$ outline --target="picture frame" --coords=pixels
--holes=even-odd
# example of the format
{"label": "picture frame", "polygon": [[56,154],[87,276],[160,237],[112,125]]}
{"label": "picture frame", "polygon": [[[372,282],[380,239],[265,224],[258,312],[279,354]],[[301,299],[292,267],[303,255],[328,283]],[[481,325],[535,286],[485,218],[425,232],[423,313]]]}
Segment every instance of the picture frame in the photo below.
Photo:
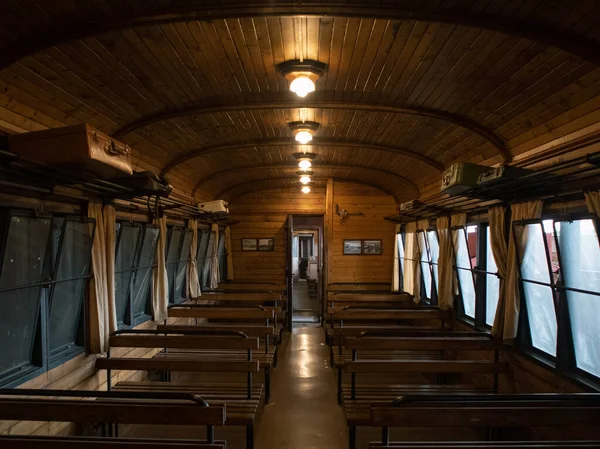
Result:
{"label": "picture frame", "polygon": [[362,245],[362,255],[379,255],[383,254],[383,248],[381,239],[369,239],[367,240],[363,240]]}
{"label": "picture frame", "polygon": [[274,239],[275,238],[259,238],[258,241],[258,251],[274,251],[275,246]]}
{"label": "picture frame", "polygon": [[242,238],[241,241],[241,247],[242,251],[257,251],[258,249],[258,239],[254,238]]}
{"label": "picture frame", "polygon": [[343,240],[343,254],[346,255],[361,255],[362,253],[362,241],[360,240]]}

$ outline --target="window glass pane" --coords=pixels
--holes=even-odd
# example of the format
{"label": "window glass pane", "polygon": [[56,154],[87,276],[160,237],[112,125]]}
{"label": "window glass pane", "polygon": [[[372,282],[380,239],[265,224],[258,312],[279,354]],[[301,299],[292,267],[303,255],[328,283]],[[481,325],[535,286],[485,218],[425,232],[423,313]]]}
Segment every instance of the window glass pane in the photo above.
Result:
{"label": "window glass pane", "polygon": [[210,231],[206,230],[199,230],[199,241],[197,255],[197,259],[198,277],[202,286],[203,272],[208,244]]}
{"label": "window glass pane", "polygon": [[210,260],[212,256],[214,241],[216,236],[214,232],[211,231],[207,249],[205,261],[202,274],[202,286],[205,287],[208,285],[209,274],[210,268]]}
{"label": "window glass pane", "polygon": [[180,227],[172,227],[170,231],[169,245],[168,245],[166,257],[166,267],[168,279],[169,297],[169,302],[174,302],[175,294],[175,278],[181,249],[181,245],[184,234],[184,229]]}
{"label": "window glass pane", "polygon": [[[499,287],[500,281],[498,277],[492,274],[486,274],[486,324],[492,327],[494,320],[499,297]],[[486,266],[485,270],[489,273],[497,273],[497,268],[493,254],[491,244],[491,235],[490,237],[489,227],[486,233]]]}
{"label": "window glass pane", "polygon": [[159,229],[152,227],[146,227],[144,231],[144,236],[139,256],[138,269],[134,276],[133,285],[133,308],[135,318],[145,314],[148,310],[148,302],[150,291],[152,276],[152,266],[154,263],[157,245],[159,238]]}
{"label": "window glass pane", "polygon": [[457,275],[460,287],[460,291],[465,315],[471,318],[475,318],[475,288],[473,276],[471,270],[471,261],[469,256],[469,252],[465,230],[461,229],[453,231],[456,242],[456,264],[459,269],[457,269]]}
{"label": "window glass pane", "polygon": [[0,335],[2,335],[2,344],[0,344],[0,376],[20,367],[30,365],[40,300],[40,286],[26,288],[27,285],[41,283],[43,276],[43,267],[50,229],[50,219],[38,219],[14,216],[9,219],[6,246],[2,260],[0,279],[0,290],[20,286],[21,288],[0,293],[0,314],[3,318],[0,322]]}
{"label": "window glass pane", "polygon": [[185,282],[188,263],[191,247],[191,243],[193,236],[193,231],[189,230],[186,230],[184,235],[179,262],[177,266],[177,270],[174,288],[175,288],[174,297],[176,302],[181,300],[186,294]]}
{"label": "window glass pane", "polygon": [[55,283],[50,300],[49,325],[49,334],[51,354],[75,345],[81,309],[84,297],[84,290],[86,285],[92,240],[91,238],[92,226],[87,222],[67,220],[66,225],[58,258],[55,279]]}
{"label": "window glass pane", "polygon": [[399,261],[400,265],[401,273],[404,274],[405,257],[404,246],[401,234],[398,234],[398,238],[397,239],[398,243]]}
{"label": "window glass pane", "polygon": [[433,265],[432,269],[434,277],[435,284],[437,288],[438,282],[438,267],[437,267],[439,256],[439,245],[437,233],[434,231],[428,231],[428,240],[430,252],[431,260],[434,265]]}
{"label": "window glass pane", "polygon": [[432,280],[431,276],[431,272],[429,264],[429,256],[425,241],[425,232],[418,232],[418,238],[419,246],[421,253],[421,267],[423,282],[425,286],[426,297],[431,300],[431,284]]}
{"label": "window glass pane", "polygon": [[[563,283],[568,287],[595,292],[600,292],[600,249],[594,224],[592,220],[576,220],[578,221],[556,223],[562,261]],[[566,290],[573,335],[577,367],[600,377],[600,332],[597,327],[600,320],[600,296]]]}
{"label": "window glass pane", "polygon": [[115,295],[117,322],[122,324],[125,320],[130,292],[130,283],[132,275],[132,270],[135,260],[138,239],[141,228],[130,224],[121,224],[119,232],[118,245],[116,249],[115,266]]}
{"label": "window glass pane", "polygon": [[552,289],[548,286],[530,283],[525,280],[532,280],[545,283],[550,283],[550,278],[544,240],[548,237],[540,223],[514,227],[517,238],[523,232],[527,232],[527,241],[521,264],[521,275],[524,281],[523,285],[533,346],[553,356],[556,356],[557,326]]}
{"label": "window glass pane", "polygon": [[[226,273],[227,267],[225,251],[225,238],[224,231],[220,233],[219,242],[218,252],[219,260],[219,271],[221,280],[226,278]],[[312,253],[312,246],[311,251]]]}

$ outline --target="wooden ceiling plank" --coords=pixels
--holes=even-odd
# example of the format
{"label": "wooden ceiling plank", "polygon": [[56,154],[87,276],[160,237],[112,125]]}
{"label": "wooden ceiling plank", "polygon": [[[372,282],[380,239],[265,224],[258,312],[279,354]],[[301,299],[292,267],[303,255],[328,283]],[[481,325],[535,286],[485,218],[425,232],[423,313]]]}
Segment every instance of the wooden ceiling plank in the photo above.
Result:
{"label": "wooden ceiling plank", "polygon": [[[219,171],[199,180],[192,191],[193,196],[204,184],[227,177],[234,175],[237,177],[239,174],[243,174],[247,172],[263,172],[269,170],[284,170],[287,172],[291,170],[297,170],[296,164],[287,164],[285,165],[263,165],[238,168]],[[346,164],[339,165],[319,164],[318,171],[327,170],[338,170],[343,169],[354,170],[359,169],[372,172],[376,172],[379,175],[383,175],[394,178],[412,189],[418,194],[419,191],[417,186],[407,178],[395,172],[380,168]]]}

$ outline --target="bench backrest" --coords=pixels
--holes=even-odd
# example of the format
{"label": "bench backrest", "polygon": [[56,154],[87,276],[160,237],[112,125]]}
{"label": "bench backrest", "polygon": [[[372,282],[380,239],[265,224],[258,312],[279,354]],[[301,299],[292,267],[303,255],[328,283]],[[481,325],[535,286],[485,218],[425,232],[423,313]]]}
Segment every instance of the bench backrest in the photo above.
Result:
{"label": "bench backrest", "polygon": [[371,337],[367,336],[357,337],[346,337],[343,343],[345,348],[357,351],[359,357],[362,350],[388,351],[399,350],[497,350],[502,349],[503,344],[500,340],[494,339],[488,336],[454,336],[450,334],[447,336],[437,336],[424,333],[418,336],[380,337]]}
{"label": "bench backrest", "polygon": [[[256,337],[242,337],[230,336],[228,333],[223,335],[216,335],[214,330],[211,335],[199,335],[193,334],[194,330],[188,330],[187,333],[193,333],[186,335],[179,335],[175,334],[165,335],[161,335],[153,333],[144,333],[113,335],[110,338],[110,347],[150,348],[183,349],[198,350],[259,350],[259,339]],[[196,332],[201,331],[198,328]]]}
{"label": "bench backrest", "polygon": [[195,441],[179,441],[173,440],[163,441],[155,439],[134,439],[112,438],[86,437],[41,436],[0,435],[0,448],[5,449],[79,449],[83,448],[98,449],[188,449],[225,449],[226,445],[223,443],[207,444],[199,443]]}
{"label": "bench backrest", "polygon": [[351,373],[392,373],[396,374],[405,373],[460,373],[464,374],[473,373],[502,373],[507,371],[508,365],[503,362],[463,360],[393,360],[389,361],[373,360],[359,360],[357,361],[349,361],[344,364],[344,371]]}
{"label": "bench backrest", "polygon": [[443,403],[439,402],[425,404],[414,401],[407,404],[397,406],[373,404],[371,408],[371,417],[373,425],[383,427],[483,427],[490,428],[523,427],[590,427],[599,426],[600,420],[600,404],[592,402],[577,404],[570,402],[533,401],[521,402],[514,400],[501,403],[494,403],[473,401],[464,403],[454,402]]}
{"label": "bench backrest", "polygon": [[248,292],[244,293],[232,291],[224,292],[208,293],[196,298],[192,298],[195,300],[207,300],[226,301],[245,302],[258,303],[280,301],[281,299],[279,295],[272,292]]}
{"label": "bench backrest", "polygon": [[524,442],[520,441],[516,442],[512,441],[468,441],[466,442],[393,442],[388,444],[378,443],[370,443],[370,449],[396,448],[397,449],[583,449],[596,448],[600,447],[600,441],[532,441]]}
{"label": "bench backrest", "polygon": [[173,357],[165,358],[156,357],[154,358],[97,358],[96,363],[96,369],[115,370],[144,371],[177,371],[227,373],[255,373],[259,371],[259,361],[233,361],[229,360],[219,361],[208,361],[183,359],[178,359]]}
{"label": "bench backrest", "polygon": [[335,303],[337,302],[342,303],[404,303],[408,304],[413,302],[413,295],[406,293],[380,293],[382,294],[374,293],[347,293],[336,292],[332,293],[329,293],[327,297],[328,302]]}
{"label": "bench backrest", "polygon": [[275,309],[273,308],[230,307],[186,305],[184,306],[173,306],[168,309],[168,317],[183,318],[231,319],[263,320],[274,319],[275,315]]}
{"label": "bench backrest", "polygon": [[249,337],[253,337],[264,338],[268,336],[270,337],[275,334],[275,328],[272,326],[268,326],[236,324],[228,324],[208,323],[202,322],[195,325],[157,325],[157,331],[171,332],[186,331],[194,331],[200,329],[204,329],[218,331],[228,331],[233,330],[241,332],[245,334]]}
{"label": "bench backrest", "polygon": [[449,312],[435,308],[415,309],[411,308],[401,309],[389,309],[353,307],[348,307],[341,311],[335,312],[334,317],[336,321],[358,321],[362,320],[381,321],[416,320],[436,320],[449,321],[450,317]]}

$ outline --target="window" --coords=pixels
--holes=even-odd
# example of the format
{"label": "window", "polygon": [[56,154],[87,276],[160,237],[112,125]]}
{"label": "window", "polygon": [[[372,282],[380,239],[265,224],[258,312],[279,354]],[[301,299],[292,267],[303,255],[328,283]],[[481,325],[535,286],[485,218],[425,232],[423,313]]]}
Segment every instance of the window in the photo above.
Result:
{"label": "window", "polygon": [[[220,280],[226,279],[227,275],[227,256],[225,250],[225,236],[224,231],[219,233],[219,239],[218,252]],[[312,245],[310,249],[312,251]]]}
{"label": "window", "polygon": [[93,228],[92,223],[89,219],[74,218],[63,218],[53,217],[52,240],[49,251],[51,258],[49,265],[53,280],[49,298],[48,334],[50,353],[50,362],[54,362],[65,356],[82,351],[84,346],[83,335],[83,305],[90,264]]}
{"label": "window", "polygon": [[529,340],[530,347],[552,357],[558,369],[568,373],[576,372],[600,377],[600,356],[598,352],[600,337],[597,324],[600,319],[600,249],[597,222],[586,218],[573,220],[543,220],[515,223],[514,228],[515,237],[519,238],[523,232],[527,233],[526,245],[520,256],[521,284],[525,302],[527,320],[523,322],[528,328],[522,330]]}
{"label": "window", "polygon": [[552,356],[556,356],[557,340],[557,323],[555,305],[554,272],[558,273],[558,265],[553,265],[551,269],[549,250],[556,255],[553,243],[554,235],[551,219],[543,223],[539,222],[530,224],[515,224],[514,229],[514,236],[517,242],[526,234],[527,242],[522,252],[519,256],[522,286],[527,310],[531,343],[533,347]]}
{"label": "window", "polygon": [[184,233],[178,262],[177,263],[173,287],[174,303],[180,303],[185,301],[187,292],[185,285],[187,277],[187,271],[193,235],[193,230],[186,229]]}
{"label": "window", "polygon": [[197,263],[198,274],[198,278],[202,287],[204,287],[203,276],[204,268],[207,263],[206,257],[208,248],[209,238],[211,231],[207,229],[200,230],[199,228],[198,233],[199,233],[198,238]]}
{"label": "window", "polygon": [[2,233],[0,263],[0,316],[4,317],[0,322],[0,333],[2,337],[0,348],[0,385],[4,387],[17,385],[65,361],[84,350],[85,338],[84,300],[89,271],[94,220],[77,218],[41,217],[22,211],[3,211],[0,222]]}
{"label": "window", "polygon": [[0,348],[0,383],[5,384],[19,378],[40,368],[42,360],[34,360],[34,348],[40,310],[40,300],[43,289],[42,284],[44,263],[51,226],[51,219],[29,216],[18,213],[10,213],[3,221],[3,240],[2,257],[0,261],[0,317],[0,333],[2,337]]}
{"label": "window", "polygon": [[210,268],[216,234],[215,232],[209,231],[209,236],[206,254],[205,258],[205,262],[203,268],[201,280],[202,280],[202,287],[207,289],[209,282],[209,278]]}
{"label": "window", "polygon": [[475,268],[476,258],[472,257],[472,252],[474,252],[476,247],[477,233],[477,226],[469,226],[466,228],[460,228],[452,231],[455,249],[457,276],[459,284],[459,288],[463,311],[466,316],[475,320],[475,309],[476,299],[474,274],[473,269]]}
{"label": "window", "polygon": [[151,315],[150,302],[150,294],[152,282],[152,270],[155,262],[155,258],[159,237],[159,228],[147,225],[143,229],[143,235],[141,239],[140,248],[138,253],[137,264],[134,270],[132,285],[132,303],[134,324],[136,325],[149,319]]}
{"label": "window", "polygon": [[457,278],[463,316],[470,320],[478,327],[491,327],[494,321],[499,295],[499,279],[491,245],[491,239],[488,223],[480,223],[452,229],[452,234]]}
{"label": "window", "polygon": [[405,263],[406,263],[404,246],[405,244],[405,233],[403,232],[398,234],[397,243],[398,241],[398,245],[399,269],[400,267],[399,274],[399,287],[402,291],[404,287],[404,283]]}
{"label": "window", "polygon": [[563,282],[565,287],[572,333],[576,364],[577,368],[600,377],[600,333],[597,326],[600,321],[600,249],[597,232],[593,221],[589,219],[582,220],[555,222],[555,227],[560,251]]}
{"label": "window", "polygon": [[437,301],[437,266],[439,254],[439,246],[437,234],[435,230],[431,230],[427,231],[417,231],[417,239],[421,255],[421,268],[423,288],[427,300],[434,303]]}
{"label": "window", "polygon": [[168,236],[168,244],[166,250],[166,268],[168,280],[169,298],[170,303],[175,303],[175,291],[174,287],[175,283],[175,278],[181,250],[183,237],[184,237],[184,228],[179,226],[169,227]]}
{"label": "window", "polygon": [[142,234],[142,229],[140,225],[131,223],[118,223],[116,248],[115,249],[115,304],[117,321],[120,327],[133,324],[132,309],[130,306],[130,299],[132,292],[131,286],[136,262],[136,257],[139,250],[140,238]]}

